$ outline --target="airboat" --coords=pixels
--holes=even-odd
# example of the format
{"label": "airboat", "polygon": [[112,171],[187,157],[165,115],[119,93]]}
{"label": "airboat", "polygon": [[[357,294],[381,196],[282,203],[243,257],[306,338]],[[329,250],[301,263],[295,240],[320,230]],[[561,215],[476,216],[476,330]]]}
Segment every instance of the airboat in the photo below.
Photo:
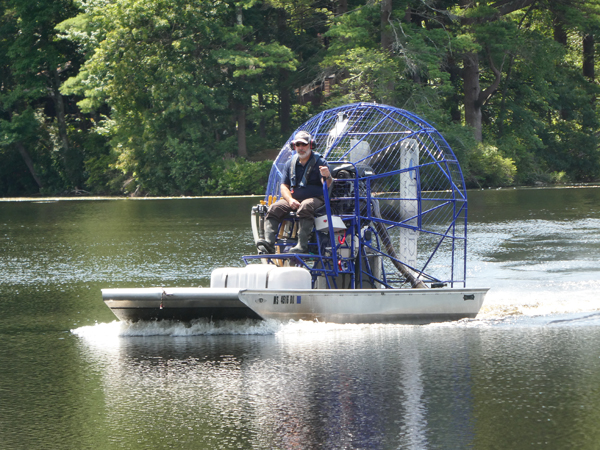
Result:
{"label": "airboat", "polygon": [[296,244],[297,221],[293,215],[283,221],[278,232],[274,254],[242,255],[243,267],[219,267],[212,271],[210,287],[164,287],[102,290],[103,300],[119,319],[129,321],[144,320],[247,319],[306,320],[340,323],[392,323],[421,324],[477,317],[488,288],[466,288],[467,260],[467,196],[461,168],[452,150],[440,133],[424,120],[405,110],[381,104],[357,103],[327,110],[313,117],[296,130],[282,148],[272,167],[265,196],[251,211],[251,225],[255,243],[264,236],[263,222],[269,205],[279,198],[283,167],[294,153],[291,143],[297,131],[306,130],[314,137],[316,148],[328,161],[334,180],[329,189],[325,183],[322,191],[326,204],[318,211],[307,254],[290,253],[289,249]]}

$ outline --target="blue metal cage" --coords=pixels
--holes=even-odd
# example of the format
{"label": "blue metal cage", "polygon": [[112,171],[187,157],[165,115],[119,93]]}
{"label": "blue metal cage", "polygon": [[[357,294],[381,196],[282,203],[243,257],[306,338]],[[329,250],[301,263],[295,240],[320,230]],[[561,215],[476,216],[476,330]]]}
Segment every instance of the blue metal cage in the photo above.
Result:
{"label": "blue metal cage", "polygon": [[[312,256],[289,256],[313,272],[313,278],[322,277],[322,287],[374,287],[381,288],[438,286],[445,285],[465,285],[467,240],[467,195],[460,165],[447,142],[430,124],[410,112],[390,106],[370,103],[358,103],[323,111],[310,119],[296,130],[282,148],[272,167],[265,197],[267,203],[279,199],[283,168],[294,153],[290,144],[298,130],[308,131],[316,141],[316,151],[324,156],[332,168],[336,180],[331,190],[324,189],[327,217],[339,216],[347,226],[343,236],[331,228],[328,233],[317,233],[317,249]],[[339,279],[347,273],[347,279]]]}

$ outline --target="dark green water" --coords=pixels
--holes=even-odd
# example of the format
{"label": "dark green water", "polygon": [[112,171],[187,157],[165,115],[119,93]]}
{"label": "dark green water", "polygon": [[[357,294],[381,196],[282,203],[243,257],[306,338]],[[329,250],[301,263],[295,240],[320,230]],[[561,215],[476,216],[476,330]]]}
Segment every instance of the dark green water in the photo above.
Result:
{"label": "dark green water", "polygon": [[176,324],[119,324],[101,301],[100,288],[162,285],[179,286],[208,285],[212,268],[240,264],[240,255],[253,253],[248,210],[258,199],[199,199],[33,202],[0,202],[0,449],[145,449],[149,448],[438,449],[599,449],[600,443],[600,189],[576,189],[478,191],[469,194],[469,286],[493,286],[477,320],[424,326],[350,326],[307,323],[200,323],[186,327]]}

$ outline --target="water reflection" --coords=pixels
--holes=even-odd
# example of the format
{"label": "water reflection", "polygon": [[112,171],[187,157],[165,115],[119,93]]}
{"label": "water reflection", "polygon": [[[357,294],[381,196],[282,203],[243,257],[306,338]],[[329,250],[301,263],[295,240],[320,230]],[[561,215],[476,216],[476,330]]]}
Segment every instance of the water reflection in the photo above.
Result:
{"label": "water reflection", "polygon": [[[103,368],[104,393],[115,430],[134,428],[128,421],[149,415],[161,417],[141,439],[143,444],[170,430],[177,434],[193,434],[196,442],[211,448],[229,448],[236,443],[247,442],[254,448],[424,448],[440,440],[462,449],[473,439],[470,367],[464,347],[458,346],[451,355],[443,345],[430,346],[419,327],[397,326],[338,326],[300,322],[287,324],[268,324],[273,334],[229,335],[211,335],[163,338],[146,336],[152,333],[185,334],[183,327],[178,332],[170,325],[162,329],[138,327],[135,331],[116,323],[99,327],[82,328],[75,332],[82,337],[82,350],[91,365]],[[263,333],[266,329],[250,323],[238,327],[238,332]],[[214,333],[206,327],[195,329],[199,333]],[[117,430],[119,439],[127,439],[127,435]],[[147,337],[132,337],[136,333]]]}
{"label": "water reflection", "polygon": [[403,405],[405,412],[405,424],[400,429],[399,442],[403,448],[412,449],[418,449],[427,448],[427,439],[425,434],[427,424],[426,415],[427,411],[423,404],[422,398],[424,393],[422,378],[422,372],[420,364],[420,355],[416,348],[409,348],[404,359],[405,363],[401,375],[401,388],[405,393]]}
{"label": "water reflection", "polygon": [[[115,322],[97,334],[97,327],[77,329],[83,356],[90,366],[101,367],[103,389],[109,414],[107,426],[116,442],[144,447],[162,438],[166,448],[172,435],[209,448],[402,448],[529,448],[539,442],[548,448],[588,448],[600,435],[595,425],[600,417],[600,397],[595,387],[600,381],[600,355],[595,344],[600,337],[599,317],[586,317],[574,328],[577,319],[532,319],[521,324],[466,321],[456,324],[421,326],[374,325],[354,326],[306,323],[268,324],[271,334],[251,322],[237,328],[237,335],[215,335],[207,323],[196,329],[198,335],[172,336],[187,332],[170,327],[133,330]],[[155,336],[151,333],[167,333],[172,337]],[[565,420],[572,434],[565,435]],[[138,431],[134,441],[128,432]]]}

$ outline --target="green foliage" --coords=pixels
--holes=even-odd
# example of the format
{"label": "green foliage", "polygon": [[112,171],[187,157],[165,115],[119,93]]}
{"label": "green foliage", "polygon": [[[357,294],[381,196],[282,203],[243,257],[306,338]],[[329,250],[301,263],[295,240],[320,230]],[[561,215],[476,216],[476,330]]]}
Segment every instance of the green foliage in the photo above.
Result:
{"label": "green foliage", "polygon": [[489,145],[480,144],[468,154],[467,159],[468,175],[465,181],[468,187],[488,187],[507,186],[512,185],[516,174],[516,168],[512,159],[506,158],[501,155],[497,148]]}
{"label": "green foliage", "polygon": [[47,192],[54,193],[64,189],[64,180],[60,174],[60,167],[61,163],[58,152],[54,151],[53,139],[51,127],[47,126],[41,111],[29,107],[19,113],[14,113],[10,116],[11,120],[0,120],[0,191],[0,195],[32,195],[37,193],[39,189],[19,149],[24,150],[32,162],[36,174],[43,183]]}
{"label": "green foliage", "polygon": [[[354,0],[348,2],[259,0],[41,0],[34,2],[7,0],[0,2],[0,195],[70,192],[76,188],[99,194],[140,194],[155,195],[259,193],[271,163],[260,164],[234,158],[244,142],[238,142],[239,118],[245,112],[245,143],[250,157],[281,146],[293,128],[324,108],[360,101],[379,102],[407,109],[431,123],[443,134],[461,162],[468,185],[473,186],[597,181],[600,177],[600,119],[595,100],[600,93],[597,82],[582,75],[584,58],[582,38],[600,31],[600,0],[531,3],[526,9],[509,10],[519,3],[395,0],[390,20],[382,24],[381,2]],[[476,60],[479,89],[489,95],[479,99],[482,143],[478,143],[464,116],[474,103],[465,104],[465,69],[471,62]],[[336,79],[327,98],[322,93],[323,81],[333,75]],[[383,36],[392,37],[391,47],[381,48]],[[311,91],[311,103],[298,94]],[[565,36],[555,39],[559,25]]]}
{"label": "green foliage", "polygon": [[128,176],[116,168],[118,154],[111,149],[108,137],[96,132],[89,132],[79,131],[78,136],[78,142],[86,151],[86,157],[84,164],[86,181],[84,186],[86,190],[93,194],[100,195],[116,195],[124,193],[124,186]]}
{"label": "green foliage", "polygon": [[[144,192],[154,195],[193,193],[204,189],[204,180],[209,176],[211,161],[218,155],[233,150],[228,146],[235,131],[232,126],[232,104],[250,102],[251,91],[262,92],[258,87],[259,78],[279,69],[294,70],[293,52],[280,44],[251,41],[252,28],[229,23],[233,5],[223,2],[156,0],[147,1],[119,0],[108,5],[99,1],[86,3],[80,19],[64,22],[60,27],[66,37],[90,45],[94,32],[100,36],[81,72],[62,86],[64,94],[79,94],[86,98],[78,105],[85,111],[91,111],[106,102],[111,108],[111,123],[101,125],[110,129],[112,149],[119,155],[116,167],[131,175]],[[229,137],[222,143],[222,136]]]}
{"label": "green foliage", "polygon": [[[393,30],[395,38],[392,52],[381,48],[379,41],[381,31],[379,27],[380,13],[378,5],[358,9],[337,19],[326,35],[338,39],[329,49],[322,65],[334,70],[343,77],[341,82],[334,87],[334,95],[326,102],[329,107],[357,101],[373,101],[401,107],[417,113],[426,112],[436,114],[446,96],[453,93],[448,72],[443,69],[449,48],[452,44],[444,30],[436,28],[429,30],[410,24],[395,25]],[[398,24],[401,20],[397,19],[394,23]]]}
{"label": "green foliage", "polygon": [[240,158],[234,159],[227,158],[215,163],[212,167],[212,172],[211,176],[205,183],[204,189],[207,194],[216,195],[235,195],[262,194],[266,189],[269,175],[272,165],[272,161],[251,162]]}
{"label": "green foliage", "polygon": [[[59,86],[69,72],[77,68],[80,59],[72,42],[56,39],[56,24],[77,12],[71,0],[41,0],[33,3],[14,0],[6,0],[0,4],[0,116],[4,133],[1,139],[3,148],[0,164],[16,164],[18,154],[22,160],[20,167],[27,167],[27,172],[16,171],[13,180],[18,186],[24,182],[16,177],[29,177],[28,185],[34,180],[42,185],[43,192],[55,194],[82,185],[84,150],[76,145],[70,145],[71,112],[69,107],[70,102],[59,94]],[[27,188],[23,193],[33,194],[32,189]]]}

